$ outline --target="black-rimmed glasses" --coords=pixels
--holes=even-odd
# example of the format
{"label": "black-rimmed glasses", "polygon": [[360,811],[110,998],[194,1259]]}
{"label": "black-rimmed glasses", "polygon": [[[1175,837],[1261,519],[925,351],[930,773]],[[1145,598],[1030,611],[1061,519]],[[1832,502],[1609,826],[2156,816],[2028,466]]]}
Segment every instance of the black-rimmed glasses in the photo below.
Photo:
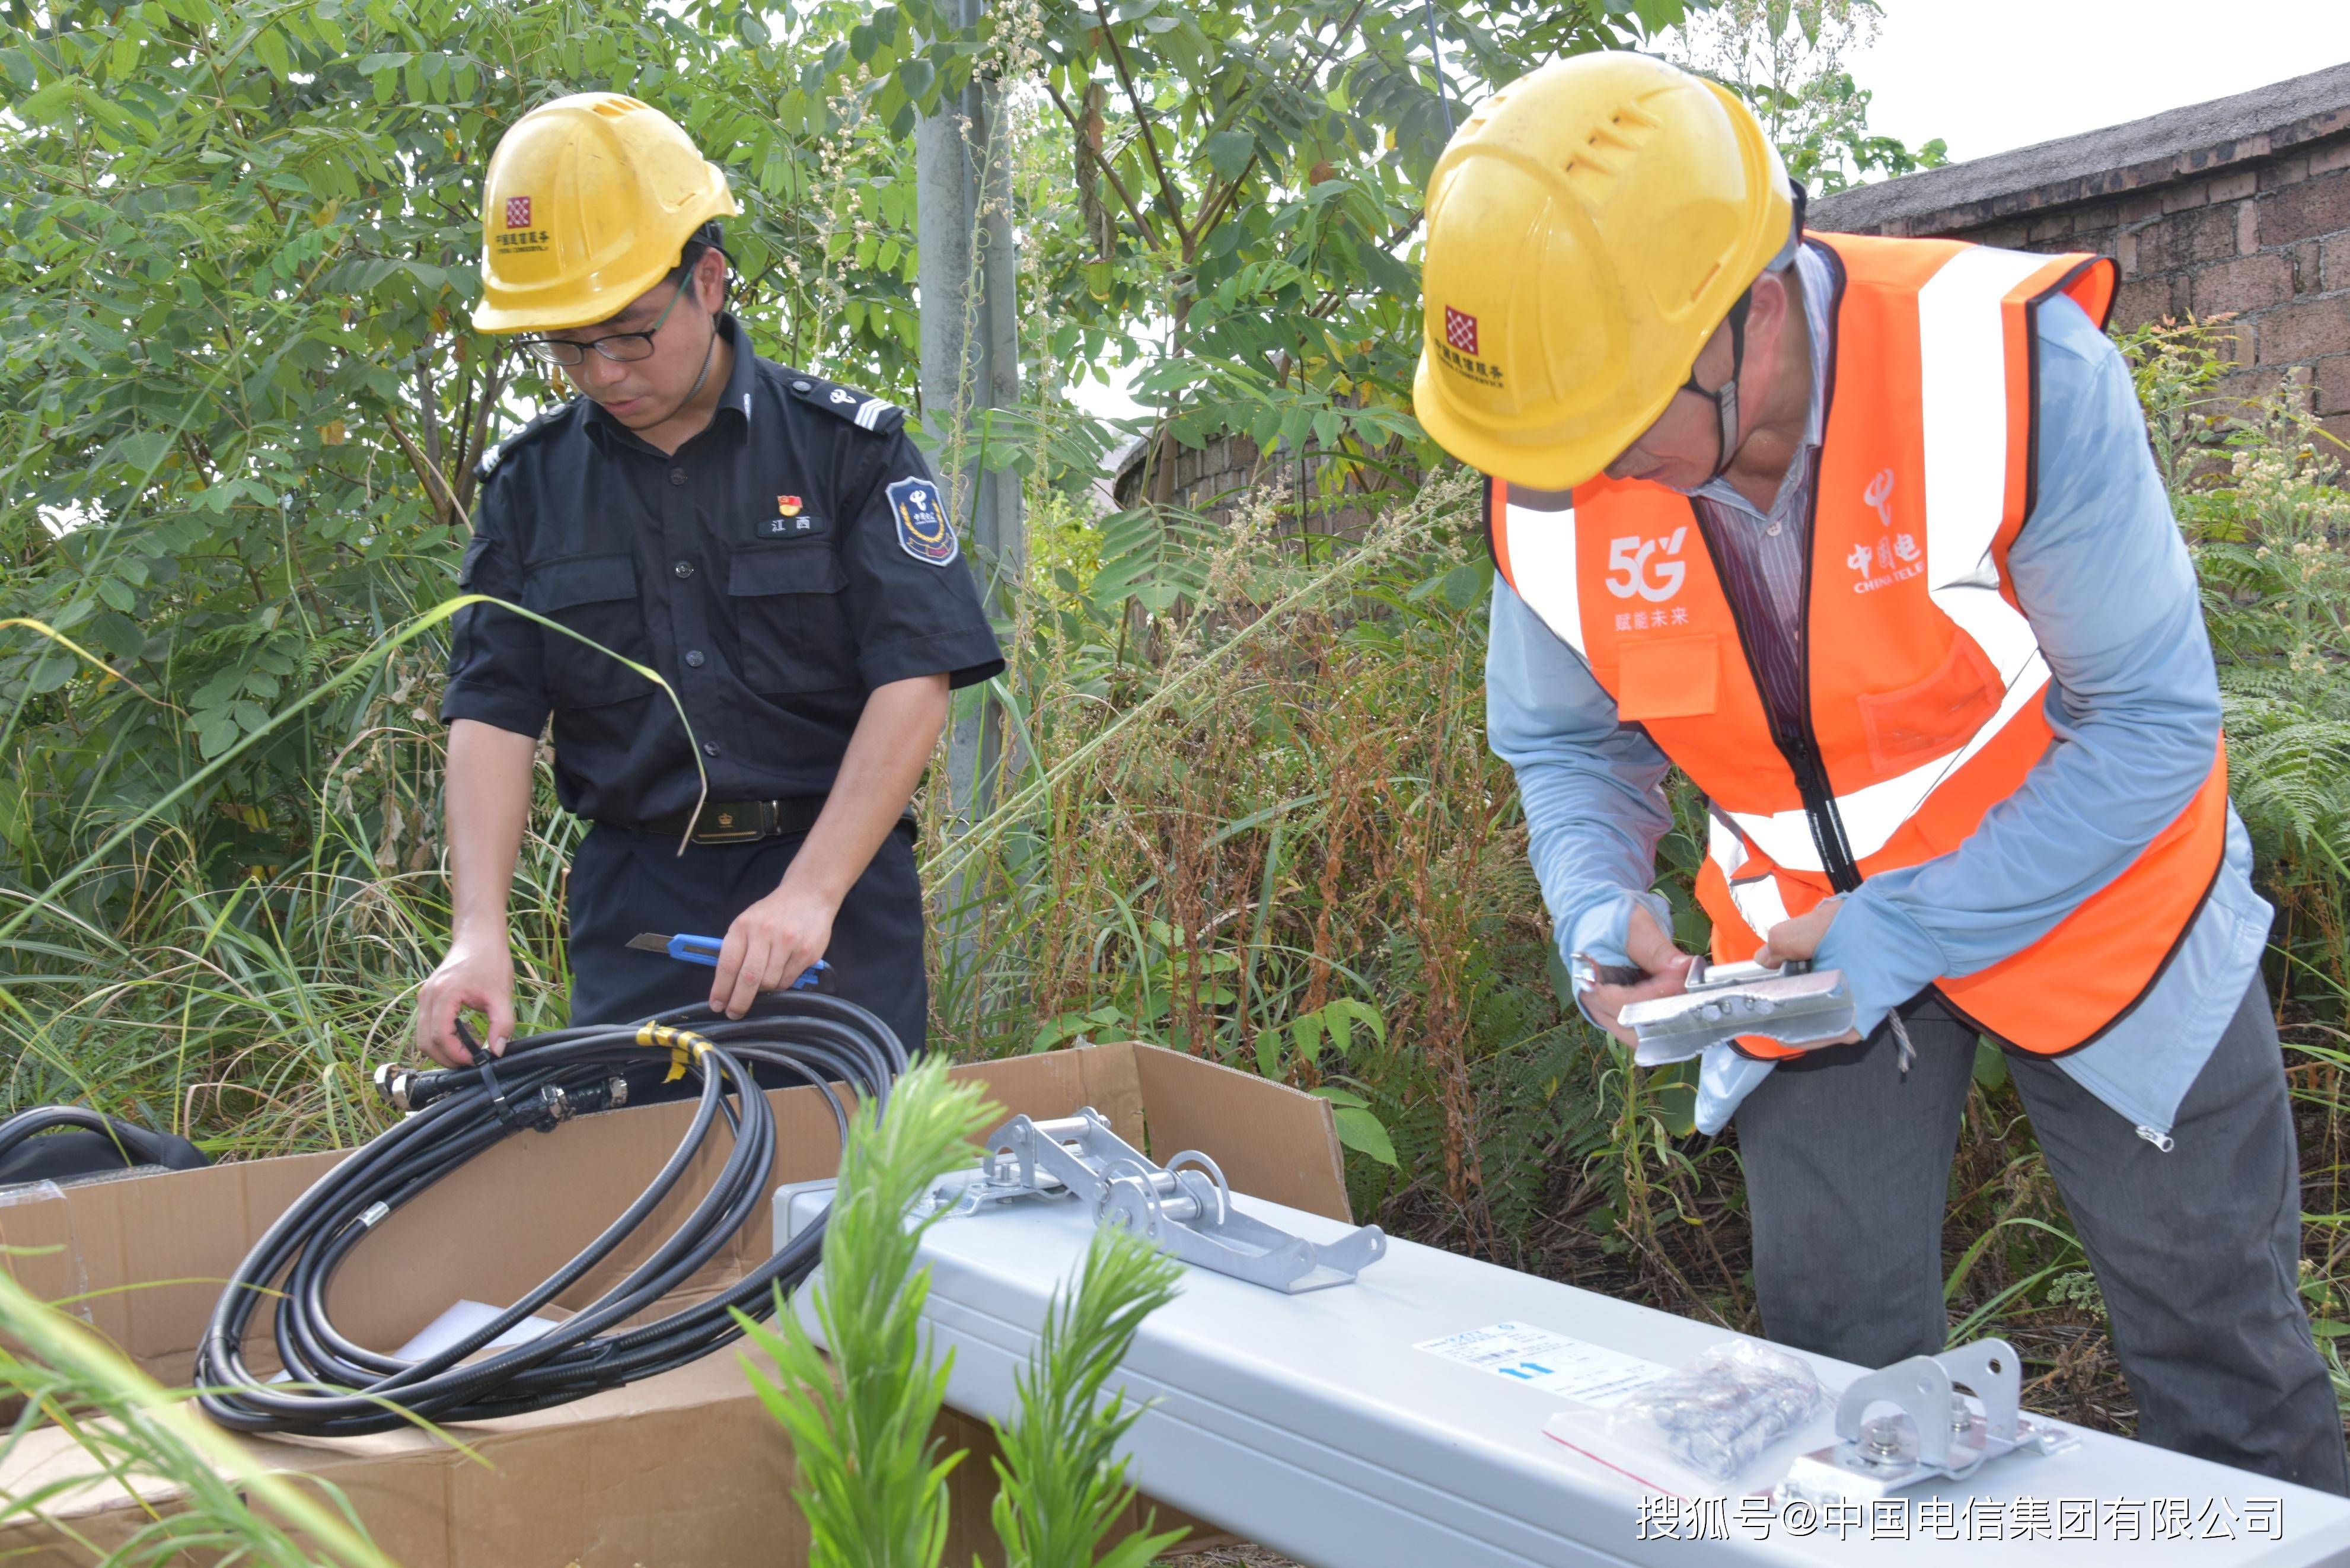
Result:
{"label": "black-rimmed glasses", "polygon": [[692,278],[691,274],[678,285],[671,301],[651,327],[641,332],[613,333],[585,342],[560,338],[531,337],[517,339],[517,347],[543,363],[567,368],[582,364],[590,349],[614,362],[641,361],[652,355],[654,337],[676,306]]}

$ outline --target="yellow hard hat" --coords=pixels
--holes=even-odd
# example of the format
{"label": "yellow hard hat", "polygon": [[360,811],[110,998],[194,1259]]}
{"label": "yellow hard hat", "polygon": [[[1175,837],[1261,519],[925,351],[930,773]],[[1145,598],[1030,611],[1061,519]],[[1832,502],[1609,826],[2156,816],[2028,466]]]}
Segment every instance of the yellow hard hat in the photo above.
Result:
{"label": "yellow hard hat", "polygon": [[586,93],[557,99],[527,112],[508,130],[491,158],[484,188],[483,298],[471,317],[477,330],[498,335],[588,326],[617,315],[679,264],[685,243],[705,222],[740,212],[721,169],[705,161],[681,127],[651,105],[615,93]]}
{"label": "yellow hard hat", "polygon": [[1445,451],[1476,469],[1534,489],[1567,490],[1596,475],[1653,422],[1685,382],[1704,343],[1789,239],[1796,210],[1779,153],[1750,110],[1727,90],[1660,61],[1627,52],[1596,52],[1549,64],[1497,91],[1461,126],[1436,167],[1429,187],[1423,276],[1423,343],[1414,384],[1417,418]]}

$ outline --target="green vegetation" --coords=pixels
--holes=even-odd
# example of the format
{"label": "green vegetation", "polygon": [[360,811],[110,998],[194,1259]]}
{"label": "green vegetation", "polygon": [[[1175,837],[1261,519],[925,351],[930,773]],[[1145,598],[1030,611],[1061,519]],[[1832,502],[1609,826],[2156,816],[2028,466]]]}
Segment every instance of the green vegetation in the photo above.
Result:
{"label": "green vegetation", "polygon": [[931,1359],[919,1317],[928,1294],[929,1271],[912,1267],[921,1234],[945,1216],[936,1210],[910,1228],[905,1219],[941,1177],[970,1161],[970,1144],[1002,1118],[975,1087],[949,1085],[942,1061],[918,1063],[890,1095],[886,1116],[870,1100],[859,1106],[851,1124],[825,1233],[824,1265],[809,1303],[830,1354],[821,1351],[778,1287],[773,1326],[735,1314],[747,1336],[775,1366],[773,1378],[753,1363],[750,1376],[764,1406],[791,1437],[795,1475],[794,1493],[811,1529],[810,1568],[936,1568],[943,1553],[949,1521],[944,1480],[963,1455],[941,1456],[931,1430],[945,1399],[948,1366]]}
{"label": "green vegetation", "polygon": [[[320,1482],[328,1502],[255,1463],[244,1449],[56,1304],[34,1301],[5,1272],[0,1272],[0,1323],[6,1324],[8,1342],[0,1345],[0,1392],[22,1405],[0,1445],[0,1458],[47,1427],[68,1435],[79,1463],[52,1469],[52,1478],[30,1492],[0,1496],[0,1527],[40,1520],[111,1568],[203,1561],[246,1563],[278,1568],[390,1568],[335,1488]],[[87,1490],[151,1489],[159,1481],[175,1488],[180,1497],[170,1510],[151,1510],[121,1540],[100,1545],[80,1535],[68,1516]]]}
{"label": "green vegetation", "polygon": [[[83,1101],[242,1156],[353,1143],[381,1125],[367,1070],[405,1049],[411,998],[445,940],[432,637],[365,654],[450,593],[476,456],[554,388],[463,327],[485,152],[522,107],[563,90],[620,86],[669,109],[727,165],[741,198],[739,312],[764,352],[912,401],[910,117],[976,70],[1012,72],[1028,407],[987,455],[1023,472],[1032,514],[1032,573],[1009,591],[1014,669],[998,689],[1015,736],[994,813],[955,838],[943,801],[926,797],[925,852],[943,930],[931,953],[936,1036],[964,1058],[1138,1036],[1300,1085],[1333,1101],[1360,1213],[1403,1233],[1741,1328],[1755,1326],[1734,1136],[1694,1137],[1684,1076],[1636,1074],[1564,1003],[1509,775],[1484,750],[1481,683],[1486,565],[1472,487],[1433,465],[1408,415],[1418,192],[1443,132],[1420,3],[1003,5],[997,30],[966,36],[925,6],[522,4],[486,9],[420,0],[73,0],[0,26],[8,158],[0,161],[0,1102]],[[2290,405],[2214,402],[2218,367],[2197,328],[2163,327],[2133,342],[2158,441],[2202,578],[2227,696],[2236,792],[2280,914],[2270,974],[2286,1020],[2312,1220],[2306,1289],[2329,1347],[2349,1325],[2350,692],[2340,470]],[[2032,1358],[2037,1404],[2095,1425],[2129,1425],[2094,1289],[1996,1054],[1984,1054],[1952,1183],[1952,1321],[2008,1334]],[[1059,395],[1072,373],[1137,366],[1159,451],[1228,425],[1315,455],[1311,496],[1268,487],[1224,522],[1166,504],[1093,518],[1086,492],[1113,431]],[[1455,105],[1548,54],[1654,36],[1680,5],[1461,4],[1436,7]],[[525,855],[514,923],[525,1030],[563,1017],[562,865],[577,831],[546,795]],[[1791,154],[1891,169],[1848,113],[1787,121]],[[1691,942],[1698,815],[1688,799],[1659,870]],[[1309,535],[1296,524],[1315,500],[1347,525]],[[1824,94],[1800,60],[1773,91]],[[1764,32],[1794,57],[1780,6]]]}

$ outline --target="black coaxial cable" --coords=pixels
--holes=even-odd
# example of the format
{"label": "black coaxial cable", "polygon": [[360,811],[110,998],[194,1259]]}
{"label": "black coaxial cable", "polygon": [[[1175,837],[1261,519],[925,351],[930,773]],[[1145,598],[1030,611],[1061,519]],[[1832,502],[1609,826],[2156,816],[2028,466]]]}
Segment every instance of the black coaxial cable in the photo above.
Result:
{"label": "black coaxial cable", "polygon": [[[732,1308],[761,1320],[772,1314],[775,1285],[795,1290],[817,1263],[824,1228],[819,1220],[722,1293],[629,1329],[619,1326],[649,1311],[719,1253],[766,1203],[777,1132],[754,1071],[762,1064],[812,1085],[837,1084],[883,1105],[908,1059],[887,1024],[858,1005],[820,992],[776,992],[738,1022],[693,1006],[639,1024],[577,1027],[521,1039],[478,1067],[378,1075],[407,1117],[336,1166],[272,1224],[229,1282],[198,1351],[195,1377],[204,1410],[234,1430],[352,1436],[397,1428],[411,1415],[439,1423],[474,1421],[544,1408],[685,1365],[736,1339]],[[327,1308],[334,1274],[386,1216],[492,1146],[524,1130],[550,1131],[571,1116],[625,1098],[623,1074],[652,1052],[680,1054],[702,1085],[693,1118],[681,1141],[645,1190],[588,1245],[514,1303],[445,1349],[411,1362],[364,1347],[338,1330]],[[593,1302],[537,1336],[468,1363],[467,1358],[575,1284],[631,1236],[671,1191],[723,1119],[733,1141],[715,1179],[678,1228]],[[274,1345],[289,1380],[267,1382],[246,1365],[244,1344],[263,1302],[275,1299]],[[845,1140],[848,1121],[837,1096],[827,1096]]]}

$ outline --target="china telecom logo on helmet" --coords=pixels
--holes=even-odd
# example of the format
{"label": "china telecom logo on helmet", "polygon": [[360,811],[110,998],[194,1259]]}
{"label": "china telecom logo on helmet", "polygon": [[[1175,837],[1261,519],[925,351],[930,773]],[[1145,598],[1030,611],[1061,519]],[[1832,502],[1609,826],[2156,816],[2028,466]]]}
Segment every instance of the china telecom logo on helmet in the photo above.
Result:
{"label": "china telecom logo on helmet", "polygon": [[1479,351],[1477,317],[1448,305],[1445,308],[1445,337],[1449,346],[1465,354],[1475,356]]}
{"label": "china telecom logo on helmet", "polygon": [[530,194],[505,197],[503,207],[504,231],[489,234],[489,239],[499,252],[509,254],[543,251],[549,249],[550,233],[531,227],[534,202]]}
{"label": "china telecom logo on helmet", "polygon": [[1477,317],[1448,305],[1444,308],[1443,341],[1431,345],[1434,353],[1453,371],[1484,387],[1499,389],[1504,382],[1501,368],[1480,358],[1480,335]]}

